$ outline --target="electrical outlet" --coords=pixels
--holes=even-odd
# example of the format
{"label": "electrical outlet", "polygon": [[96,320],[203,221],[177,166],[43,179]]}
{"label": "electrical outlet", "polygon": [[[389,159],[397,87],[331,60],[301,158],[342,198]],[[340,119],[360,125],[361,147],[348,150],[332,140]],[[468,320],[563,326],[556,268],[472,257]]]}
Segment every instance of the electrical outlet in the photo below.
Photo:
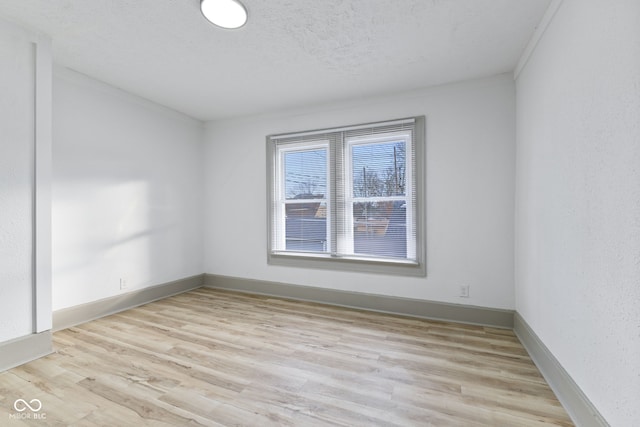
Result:
{"label": "electrical outlet", "polygon": [[120,278],[120,290],[124,290],[128,288],[128,283],[126,279],[122,278]]}
{"label": "electrical outlet", "polygon": [[461,285],[459,291],[459,297],[468,298],[469,296],[469,290],[470,286],[468,285]]}

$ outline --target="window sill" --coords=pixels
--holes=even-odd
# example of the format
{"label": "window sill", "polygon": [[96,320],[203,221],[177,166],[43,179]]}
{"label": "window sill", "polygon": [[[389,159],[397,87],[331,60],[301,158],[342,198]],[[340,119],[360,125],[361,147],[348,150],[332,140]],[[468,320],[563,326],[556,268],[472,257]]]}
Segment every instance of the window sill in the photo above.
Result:
{"label": "window sill", "polygon": [[334,256],[330,254],[325,254],[298,252],[268,252],[268,264],[273,265],[285,266],[303,268],[315,268],[331,270],[393,275],[422,277],[426,276],[426,270],[424,264],[416,261],[387,258],[373,258],[354,256]]}

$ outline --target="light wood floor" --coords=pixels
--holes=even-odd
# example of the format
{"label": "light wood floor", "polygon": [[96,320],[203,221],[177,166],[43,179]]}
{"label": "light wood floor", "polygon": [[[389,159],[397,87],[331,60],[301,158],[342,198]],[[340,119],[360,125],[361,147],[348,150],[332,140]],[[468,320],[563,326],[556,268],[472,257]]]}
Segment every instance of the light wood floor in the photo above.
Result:
{"label": "light wood floor", "polygon": [[[53,334],[55,354],[0,374],[0,425],[38,425],[125,426],[161,425],[252,426],[512,426],[573,425],[512,331],[423,320],[202,288]],[[45,420],[10,420],[16,398],[40,399]]]}

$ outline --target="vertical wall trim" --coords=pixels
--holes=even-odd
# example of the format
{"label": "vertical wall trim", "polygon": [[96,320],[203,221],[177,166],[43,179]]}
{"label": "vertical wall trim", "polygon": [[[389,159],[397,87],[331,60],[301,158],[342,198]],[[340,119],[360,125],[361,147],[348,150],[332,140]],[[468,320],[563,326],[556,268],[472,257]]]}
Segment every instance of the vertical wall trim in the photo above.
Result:
{"label": "vertical wall trim", "polygon": [[35,245],[34,252],[35,278],[34,291],[34,332],[39,333],[51,329],[52,325],[52,192],[51,184],[52,178],[52,62],[51,39],[39,35],[34,39],[35,49],[35,149],[35,204],[34,239]]}

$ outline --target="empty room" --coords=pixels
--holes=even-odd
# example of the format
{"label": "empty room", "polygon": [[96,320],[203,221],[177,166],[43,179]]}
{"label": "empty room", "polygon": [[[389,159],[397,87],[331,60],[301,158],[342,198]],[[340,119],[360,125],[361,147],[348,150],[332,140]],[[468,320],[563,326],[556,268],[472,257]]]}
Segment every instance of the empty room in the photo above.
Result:
{"label": "empty room", "polygon": [[640,0],[184,0],[0,0],[0,426],[640,426]]}

